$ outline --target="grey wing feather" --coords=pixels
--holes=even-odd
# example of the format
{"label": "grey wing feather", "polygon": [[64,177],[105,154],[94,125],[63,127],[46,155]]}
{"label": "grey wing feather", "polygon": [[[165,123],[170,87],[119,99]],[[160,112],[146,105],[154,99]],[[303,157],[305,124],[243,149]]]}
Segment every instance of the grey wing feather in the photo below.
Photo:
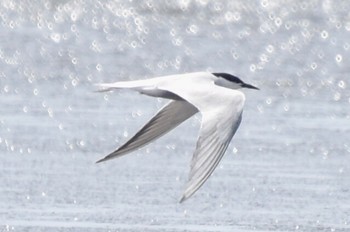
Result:
{"label": "grey wing feather", "polygon": [[173,129],[184,121],[198,112],[198,109],[189,103],[185,101],[171,101],[166,105],[148,122],[143,126],[141,130],[136,133],[133,137],[115,151],[105,157],[97,162],[97,163],[101,162],[124,155],[145,145],[158,138]]}
{"label": "grey wing feather", "polygon": [[180,203],[184,201],[193,195],[205,182],[210,176],[213,172],[222,158],[233,136],[237,130],[240,124],[242,116],[241,117],[241,113],[238,118],[234,120],[234,124],[229,131],[225,135],[223,139],[218,130],[224,130],[224,127],[230,125],[226,123],[217,123],[209,128],[205,127],[204,125],[207,121],[212,119],[205,120],[205,118],[202,119],[202,123],[203,127],[201,129],[199,138],[197,143],[196,150],[193,156],[191,164],[191,168],[189,176],[189,180],[187,184],[186,189],[180,201]]}

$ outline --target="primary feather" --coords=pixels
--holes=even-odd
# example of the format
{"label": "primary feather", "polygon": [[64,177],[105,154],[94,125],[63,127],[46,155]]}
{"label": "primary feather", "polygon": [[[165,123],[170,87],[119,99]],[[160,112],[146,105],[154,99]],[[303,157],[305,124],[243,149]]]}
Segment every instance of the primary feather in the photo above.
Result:
{"label": "primary feather", "polygon": [[150,96],[167,98],[172,100],[167,104],[131,138],[126,143],[110,154],[97,162],[101,162],[124,155],[141,147],[158,138],[176,127],[199,111],[202,115],[202,120],[198,139],[196,147],[191,163],[188,183],[180,202],[182,202],[194,194],[205,182],[213,172],[222,158],[232,138],[239,127],[242,117],[243,106],[245,101],[244,94],[236,89],[242,87],[253,88],[258,89],[255,87],[244,83],[238,78],[228,74],[218,73],[214,74],[203,72],[185,74],[160,77],[144,80],[122,82],[118,82],[107,84],[100,84],[100,91],[108,91],[116,89],[131,89]]}

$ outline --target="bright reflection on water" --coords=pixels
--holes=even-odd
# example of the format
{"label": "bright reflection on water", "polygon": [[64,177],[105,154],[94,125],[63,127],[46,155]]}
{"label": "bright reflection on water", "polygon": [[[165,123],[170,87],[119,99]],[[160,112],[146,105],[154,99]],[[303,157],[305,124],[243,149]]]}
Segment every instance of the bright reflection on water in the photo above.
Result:
{"label": "bright reflection on water", "polygon": [[[5,1],[0,2],[0,100],[1,104],[0,125],[0,184],[0,231],[296,231],[349,231],[350,215],[350,148],[349,135],[350,107],[349,78],[350,23],[348,19],[349,5],[347,1],[277,1],[273,0],[249,1],[127,1]],[[262,91],[246,91],[247,99],[243,122],[228,151],[215,173],[196,195],[183,204],[178,204],[185,184],[200,122],[199,115],[164,138],[131,155],[104,164],[94,165],[95,161],[105,155],[130,137],[166,101],[148,98],[130,92],[94,93],[94,83],[134,79],[201,70],[227,72],[240,76],[243,80],[259,87]]]}

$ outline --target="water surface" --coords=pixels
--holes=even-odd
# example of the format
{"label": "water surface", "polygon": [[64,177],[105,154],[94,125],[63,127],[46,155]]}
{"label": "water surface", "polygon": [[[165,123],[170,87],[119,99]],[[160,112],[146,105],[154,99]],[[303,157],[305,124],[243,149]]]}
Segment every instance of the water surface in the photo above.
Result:
{"label": "water surface", "polygon": [[[349,231],[350,205],[350,145],[349,141],[350,99],[348,78],[349,68],[349,6],[346,1],[282,1],[176,1],[165,3],[153,1],[130,2],[118,1],[97,2],[88,1],[42,1],[34,3],[13,1],[3,1],[0,5],[0,100],[1,104],[0,117],[0,231]],[[95,93],[94,83],[137,79],[193,71],[230,72],[259,87],[261,91],[245,91],[247,98],[242,124],[221,163],[207,183],[191,198],[182,204],[178,203],[185,185],[200,123],[200,114],[163,138],[134,153],[116,160],[96,165],[95,162],[124,142],[144,124],[166,101],[147,97],[125,91],[110,93]]]}

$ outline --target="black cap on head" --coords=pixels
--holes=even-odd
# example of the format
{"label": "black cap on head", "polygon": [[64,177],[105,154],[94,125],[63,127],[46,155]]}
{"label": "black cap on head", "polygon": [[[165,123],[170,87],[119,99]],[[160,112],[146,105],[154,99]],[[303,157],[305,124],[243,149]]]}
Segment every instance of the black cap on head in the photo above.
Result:
{"label": "black cap on head", "polygon": [[258,90],[260,89],[252,85],[244,83],[242,80],[235,76],[227,73],[211,73],[217,77],[220,77],[232,82],[239,84],[241,84],[242,88],[249,88]]}
{"label": "black cap on head", "polygon": [[237,83],[245,83],[237,77],[227,73],[211,73],[217,77],[221,77],[229,81]]}

